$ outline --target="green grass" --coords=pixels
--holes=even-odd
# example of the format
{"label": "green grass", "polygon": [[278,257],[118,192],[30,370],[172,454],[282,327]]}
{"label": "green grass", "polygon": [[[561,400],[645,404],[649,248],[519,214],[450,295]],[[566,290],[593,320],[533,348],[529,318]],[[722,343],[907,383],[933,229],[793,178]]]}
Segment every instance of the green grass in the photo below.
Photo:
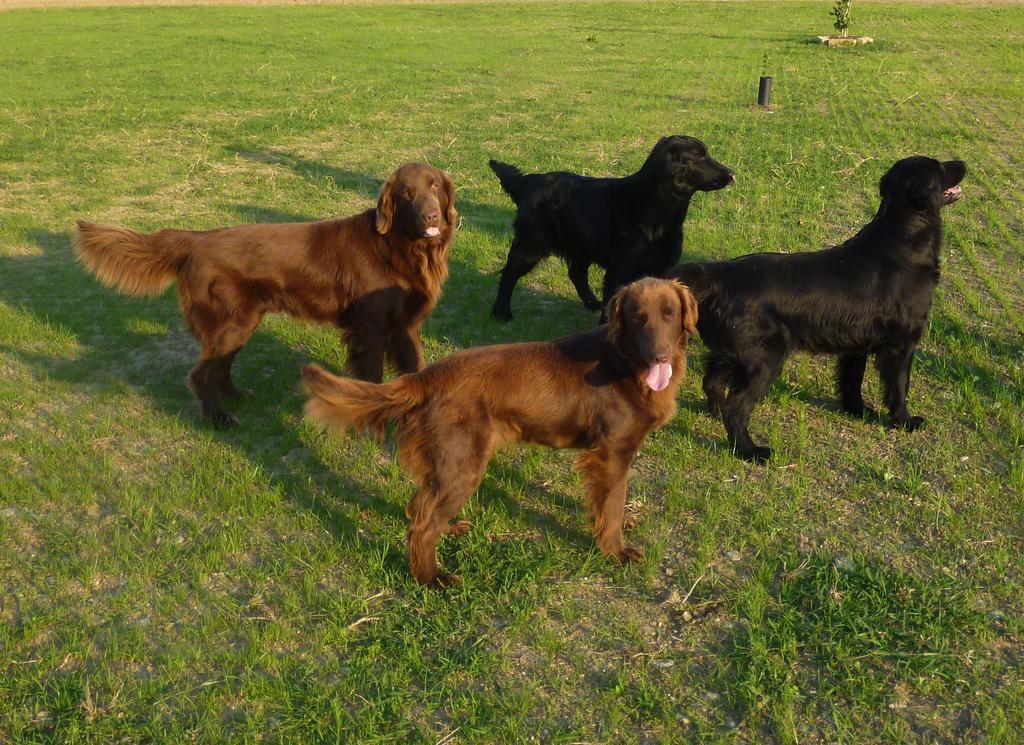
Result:
{"label": "green grass", "polygon": [[[1016,742],[1024,728],[1024,419],[1024,189],[1020,184],[1024,7],[859,4],[853,30],[877,38],[869,47],[829,51],[807,40],[832,26],[821,3],[713,3],[233,7],[7,11],[0,22],[0,742],[681,742]],[[511,232],[512,208],[485,164],[495,156],[531,169],[627,174],[665,133],[697,134],[739,175],[735,187],[695,197],[687,225],[686,257],[728,257],[759,250],[811,250],[848,237],[874,213],[878,179],[892,161],[914,152],[968,161],[964,200],[947,211],[943,279],[915,369],[910,408],[929,422],[912,435],[846,419],[834,404],[829,361],[798,356],[754,415],[754,435],[775,447],[778,460],[764,469],[733,459],[700,397],[701,345],[696,345],[678,416],[641,451],[629,486],[645,561],[617,569],[594,551],[572,454],[527,448],[500,453],[466,512],[475,530],[441,543],[442,562],[466,581],[446,594],[417,589],[405,568],[403,508],[413,489],[385,446],[326,434],[302,421],[298,367],[312,359],[339,370],[345,355],[333,330],[272,317],[239,356],[236,378],[257,395],[234,408],[243,425],[226,433],[207,428],[183,382],[197,352],[169,292],[159,299],[126,299],[100,286],[73,262],[70,243],[76,217],[149,229],[327,217],[366,209],[383,177],[406,159],[426,159],[454,175],[464,222],[452,253],[452,277],[424,335],[429,358],[483,343],[548,338],[592,327],[560,264],[547,261],[515,292],[513,324],[496,324],[487,315]],[[775,83],[773,112],[752,106],[765,55]]]}

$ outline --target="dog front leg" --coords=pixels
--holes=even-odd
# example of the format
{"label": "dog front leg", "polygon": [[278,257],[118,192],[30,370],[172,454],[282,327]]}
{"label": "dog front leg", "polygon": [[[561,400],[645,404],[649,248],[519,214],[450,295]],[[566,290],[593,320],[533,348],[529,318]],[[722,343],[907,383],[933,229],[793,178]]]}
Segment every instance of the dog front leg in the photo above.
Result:
{"label": "dog front leg", "polygon": [[785,359],[781,354],[767,357],[756,362],[746,362],[735,367],[727,396],[721,407],[723,420],[731,447],[736,455],[751,462],[765,463],[772,457],[772,451],[769,447],[756,445],[751,438],[749,431],[749,420],[754,406],[764,397],[772,382],[780,375]]}
{"label": "dog front leg", "polygon": [[866,415],[873,415],[874,413],[865,403],[862,396],[862,384],[867,361],[867,355],[849,354],[839,356],[837,364],[837,387],[843,410],[855,417],[862,417]]}
{"label": "dog front leg", "polygon": [[909,391],[910,377],[914,348],[912,346],[895,351],[879,353],[876,358],[876,366],[879,372],[884,391],[885,403],[888,409],[890,426],[913,431],[924,425],[925,419],[919,416],[910,416],[907,407],[907,398]]}
{"label": "dog front leg", "polygon": [[417,372],[423,369],[424,364],[418,327],[401,330],[392,337],[387,347],[387,357],[400,374]]}
{"label": "dog front leg", "polygon": [[593,518],[593,529],[598,546],[603,553],[614,558],[621,563],[629,563],[640,559],[643,552],[625,544],[623,533],[628,468],[636,452],[636,448],[613,449],[600,447],[582,452],[577,461],[577,467],[582,475]]}
{"label": "dog front leg", "polygon": [[348,349],[348,356],[347,367],[352,376],[370,382],[379,383],[383,381],[385,346],[383,335],[361,331],[349,331],[345,333]]}

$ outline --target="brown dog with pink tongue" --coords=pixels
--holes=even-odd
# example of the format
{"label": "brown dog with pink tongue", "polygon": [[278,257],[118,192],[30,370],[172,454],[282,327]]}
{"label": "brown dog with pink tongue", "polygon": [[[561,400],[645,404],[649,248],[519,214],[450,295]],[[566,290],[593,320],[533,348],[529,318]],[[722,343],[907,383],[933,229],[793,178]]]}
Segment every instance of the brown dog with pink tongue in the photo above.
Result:
{"label": "brown dog with pink tongue", "polygon": [[383,435],[387,422],[397,421],[396,437],[400,461],[420,487],[407,507],[410,568],[419,583],[443,587],[460,579],[440,571],[436,557],[436,543],[441,533],[464,534],[470,523],[454,517],[477,489],[496,447],[506,442],[520,442],[583,450],[575,463],[582,475],[592,513],[594,533],[600,550],[622,563],[639,558],[639,551],[625,544],[622,532],[628,468],[647,435],[665,424],[676,411],[675,393],[685,374],[687,340],[696,331],[697,303],[687,287],[678,282],[649,278],[630,283],[611,299],[608,326],[551,342],[509,344],[470,349],[382,385],[332,375],[316,365],[307,365],[302,373],[311,397],[305,408],[308,416],[325,424]]}

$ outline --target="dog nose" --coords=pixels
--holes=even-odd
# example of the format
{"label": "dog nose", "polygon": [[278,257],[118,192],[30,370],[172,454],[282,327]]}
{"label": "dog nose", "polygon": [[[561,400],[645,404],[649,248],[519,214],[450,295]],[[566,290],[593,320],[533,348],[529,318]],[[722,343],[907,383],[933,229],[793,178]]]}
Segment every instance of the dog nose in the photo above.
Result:
{"label": "dog nose", "polygon": [[439,220],[440,214],[439,210],[434,210],[424,215],[425,221],[429,224],[435,223]]}
{"label": "dog nose", "polygon": [[731,185],[736,183],[736,179],[735,174],[730,173],[729,176],[727,184]]}
{"label": "dog nose", "polygon": [[666,352],[655,353],[655,362],[659,364],[663,364],[670,361],[670,353]]}

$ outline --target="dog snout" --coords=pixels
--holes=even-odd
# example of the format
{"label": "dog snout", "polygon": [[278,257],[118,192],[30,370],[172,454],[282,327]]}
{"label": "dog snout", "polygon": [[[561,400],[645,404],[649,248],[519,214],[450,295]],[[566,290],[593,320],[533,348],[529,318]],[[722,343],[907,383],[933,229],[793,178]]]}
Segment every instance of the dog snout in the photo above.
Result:
{"label": "dog snout", "polygon": [[441,219],[441,208],[439,200],[429,195],[423,195],[414,202],[413,206],[419,213],[419,217],[424,227],[437,227]]}
{"label": "dog snout", "polygon": [[736,183],[736,178],[735,174],[730,172],[727,177],[727,185],[732,185]]}

